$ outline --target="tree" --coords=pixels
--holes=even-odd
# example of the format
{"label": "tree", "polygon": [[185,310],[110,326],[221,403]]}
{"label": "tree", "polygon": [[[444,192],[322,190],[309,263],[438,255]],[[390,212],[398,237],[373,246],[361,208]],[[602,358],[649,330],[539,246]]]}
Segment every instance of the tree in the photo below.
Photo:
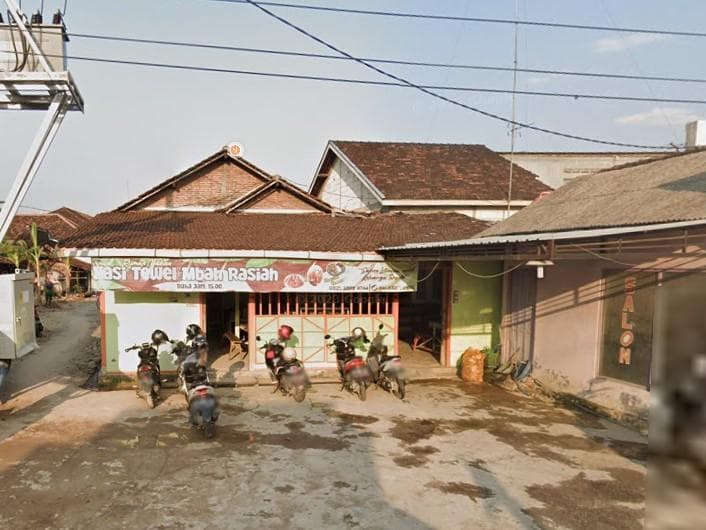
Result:
{"label": "tree", "polygon": [[23,263],[27,260],[28,256],[27,251],[27,246],[26,242],[22,240],[16,241],[7,241],[7,240],[0,243],[0,256],[7,258],[13,263],[16,269],[19,269]]}
{"label": "tree", "polygon": [[32,261],[37,278],[39,280],[40,274],[41,259],[47,255],[43,246],[39,244],[38,235],[38,229],[36,223],[32,222],[30,235],[31,237],[31,245],[27,249],[27,255]]}

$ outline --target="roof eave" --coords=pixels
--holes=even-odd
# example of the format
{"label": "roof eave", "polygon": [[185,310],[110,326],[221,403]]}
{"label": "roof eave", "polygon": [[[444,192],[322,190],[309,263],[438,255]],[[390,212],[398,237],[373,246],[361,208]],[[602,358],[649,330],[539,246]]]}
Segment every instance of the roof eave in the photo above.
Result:
{"label": "roof eave", "polygon": [[378,252],[389,252],[415,250],[424,250],[480,246],[498,245],[516,243],[578,239],[587,239],[599,237],[664,230],[706,225],[706,219],[695,220],[619,227],[570,230],[566,231],[527,233],[523,234],[512,234],[501,236],[488,236],[462,240],[434,242],[379,248]]}

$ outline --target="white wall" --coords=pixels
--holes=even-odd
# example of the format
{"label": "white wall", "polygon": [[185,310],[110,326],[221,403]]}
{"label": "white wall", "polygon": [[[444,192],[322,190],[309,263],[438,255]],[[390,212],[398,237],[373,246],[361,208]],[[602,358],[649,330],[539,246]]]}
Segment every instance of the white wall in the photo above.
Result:
{"label": "white wall", "polygon": [[[201,312],[198,293],[140,293],[105,291],[105,313],[106,335],[103,339],[106,343],[106,371],[110,373],[121,372],[134,372],[139,361],[137,351],[125,352],[124,350],[134,344],[149,341],[152,331],[160,329],[166,332],[170,339],[183,339],[186,326],[191,323],[200,323]],[[163,371],[175,369],[168,356],[164,355],[160,357],[160,366]]]}
{"label": "white wall", "polygon": [[337,157],[334,163],[322,189],[319,194],[319,197],[336,208],[343,210],[353,210],[376,211],[380,210],[382,206],[363,183],[348,166],[339,159]]}
{"label": "white wall", "polygon": [[[570,181],[580,176],[611,168],[620,165],[662,156],[667,153],[588,153],[515,153],[513,159],[515,164],[537,175],[541,181],[553,188],[557,188]],[[509,153],[500,153],[504,158],[509,159]]]}

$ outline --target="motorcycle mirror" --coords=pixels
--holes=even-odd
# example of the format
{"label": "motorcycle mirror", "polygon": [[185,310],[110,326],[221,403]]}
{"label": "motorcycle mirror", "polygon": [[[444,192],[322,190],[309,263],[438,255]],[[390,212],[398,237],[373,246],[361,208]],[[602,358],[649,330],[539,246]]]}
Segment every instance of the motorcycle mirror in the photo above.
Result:
{"label": "motorcycle mirror", "polygon": [[383,324],[379,324],[378,329],[381,330],[385,327],[384,326]]}
{"label": "motorcycle mirror", "polygon": [[331,338],[332,337],[328,334],[327,334],[323,337],[327,340]]}
{"label": "motorcycle mirror", "polygon": [[256,340],[259,341],[261,340],[261,338],[258,334],[258,336],[256,336]]}

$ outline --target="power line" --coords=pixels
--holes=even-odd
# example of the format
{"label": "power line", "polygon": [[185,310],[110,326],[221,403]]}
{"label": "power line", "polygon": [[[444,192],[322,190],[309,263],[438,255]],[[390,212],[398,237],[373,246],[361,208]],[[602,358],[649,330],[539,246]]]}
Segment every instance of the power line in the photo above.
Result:
{"label": "power line", "polygon": [[[301,74],[292,74],[281,72],[246,70],[204,66],[118,59],[92,57],[88,56],[62,55],[45,54],[46,57],[63,57],[74,60],[92,62],[160,68],[245,75],[265,77],[364,85],[432,90],[464,92],[498,94],[515,94],[531,96],[567,98],[575,100],[584,99],[597,100],[666,103],[695,104],[706,105],[706,100],[671,98],[649,98],[638,96],[535,91],[530,91],[490,88],[463,86],[412,84],[405,82],[385,81]],[[0,50],[0,54],[12,52]],[[513,124],[513,120],[502,119]],[[521,127],[528,127],[525,125],[517,125]]]}
{"label": "power line", "polygon": [[561,132],[509,119],[447,97],[415,84],[401,77],[390,73],[361,59],[355,57],[276,14],[252,0],[244,0],[269,16],[324,46],[361,64],[367,68],[395,81],[416,89],[432,97],[449,103],[453,105],[505,123],[556,136],[599,144],[644,149],[666,149],[670,146],[662,146],[633,144],[622,142],[610,141]]}
{"label": "power line", "polygon": [[[71,38],[78,38],[155,45],[206,49],[287,56],[333,60],[352,61],[347,57],[338,55],[257,48],[189,42],[151,39],[110,35],[78,33],[67,33]],[[698,78],[667,76],[618,74],[612,73],[598,73],[536,68],[517,68],[518,72],[549,75],[634,80],[644,80],[670,82],[697,83],[706,83],[706,78]],[[509,67],[486,65],[456,64],[395,59],[360,57],[366,62],[407,66],[452,69],[463,69],[487,71],[498,71],[513,72],[515,68]]]}
{"label": "power line", "polygon": [[[512,25],[517,23],[512,19],[474,17],[446,15],[440,15],[424,13],[399,12],[332,7],[264,1],[257,3],[261,6],[266,6],[317,11],[402,18],[423,19],[447,21]],[[546,21],[525,21],[518,22],[519,25],[539,27],[547,27],[561,29],[614,32],[663,35],[687,37],[706,37],[706,32],[687,31],[652,28],[618,27],[550,22]],[[208,0],[214,2],[240,4],[252,4],[251,0]]]}

